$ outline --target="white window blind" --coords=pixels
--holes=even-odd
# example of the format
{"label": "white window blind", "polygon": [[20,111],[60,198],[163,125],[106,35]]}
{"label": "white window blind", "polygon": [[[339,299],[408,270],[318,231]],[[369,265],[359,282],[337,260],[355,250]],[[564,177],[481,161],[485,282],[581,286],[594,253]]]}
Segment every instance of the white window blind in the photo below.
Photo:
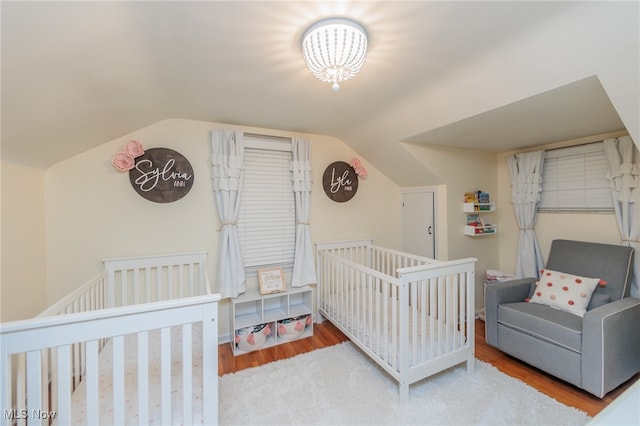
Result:
{"label": "white window blind", "polygon": [[245,169],[238,224],[238,230],[245,268],[292,264],[294,259],[296,226],[295,221],[295,203],[290,166],[292,155],[290,144],[245,136],[244,164]]}
{"label": "white window blind", "polygon": [[602,142],[546,151],[543,169],[541,200],[538,205],[538,211],[608,211],[613,210],[612,196],[606,175],[608,170],[608,166],[604,151]]}

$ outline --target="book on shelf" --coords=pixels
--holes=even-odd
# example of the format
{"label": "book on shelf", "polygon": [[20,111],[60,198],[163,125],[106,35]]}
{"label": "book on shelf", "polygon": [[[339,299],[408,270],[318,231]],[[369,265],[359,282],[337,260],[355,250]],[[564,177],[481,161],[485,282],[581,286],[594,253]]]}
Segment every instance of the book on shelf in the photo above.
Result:
{"label": "book on shelf", "polygon": [[479,201],[475,192],[466,192],[464,195],[465,204],[466,203],[476,203]]}
{"label": "book on shelf", "polygon": [[488,193],[479,191],[477,195],[478,203],[481,203],[486,204],[490,203],[490,194]]}
{"label": "book on shelf", "polygon": [[480,216],[477,214],[469,214],[471,215],[467,215],[467,225],[472,226],[480,226],[481,220]]}

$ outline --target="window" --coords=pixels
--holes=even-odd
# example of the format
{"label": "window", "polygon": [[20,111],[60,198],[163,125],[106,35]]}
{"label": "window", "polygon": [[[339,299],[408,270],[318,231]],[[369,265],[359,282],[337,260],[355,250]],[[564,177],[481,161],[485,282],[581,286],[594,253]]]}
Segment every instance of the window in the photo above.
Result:
{"label": "window", "polygon": [[245,135],[244,164],[245,168],[238,223],[238,230],[245,268],[256,268],[269,265],[292,265],[294,260],[296,228],[295,203],[290,165],[292,159],[291,144],[288,140]]}
{"label": "window", "polygon": [[546,151],[543,169],[541,200],[538,205],[538,211],[613,211],[613,204],[609,181],[606,177],[608,166],[602,142]]}

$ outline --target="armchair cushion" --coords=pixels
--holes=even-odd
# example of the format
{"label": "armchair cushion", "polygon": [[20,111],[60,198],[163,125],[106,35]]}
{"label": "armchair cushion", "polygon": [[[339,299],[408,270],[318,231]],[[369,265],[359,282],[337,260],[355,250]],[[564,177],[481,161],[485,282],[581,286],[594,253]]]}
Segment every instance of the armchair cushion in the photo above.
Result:
{"label": "armchair cushion", "polygon": [[515,303],[503,304],[498,307],[498,315],[500,324],[514,329],[537,338],[570,350],[579,354],[582,350],[582,318],[573,314],[543,305],[534,303],[519,302]]}
{"label": "armchair cushion", "polygon": [[608,294],[602,293],[594,292],[591,298],[591,300],[587,309],[588,311],[596,308],[602,306],[611,302],[611,298]]}
{"label": "armchair cushion", "polygon": [[568,312],[582,317],[586,311],[591,299],[593,293],[600,280],[599,278],[589,278],[552,270],[546,269],[541,271],[542,273],[540,280],[536,283],[536,288],[528,302],[541,304]]}
{"label": "armchair cushion", "polygon": [[551,247],[546,268],[567,273],[589,277],[598,277],[606,282],[607,286],[598,286],[594,292],[610,295],[611,300],[617,300],[629,296],[630,292],[634,250],[626,246],[566,240],[553,240]]}

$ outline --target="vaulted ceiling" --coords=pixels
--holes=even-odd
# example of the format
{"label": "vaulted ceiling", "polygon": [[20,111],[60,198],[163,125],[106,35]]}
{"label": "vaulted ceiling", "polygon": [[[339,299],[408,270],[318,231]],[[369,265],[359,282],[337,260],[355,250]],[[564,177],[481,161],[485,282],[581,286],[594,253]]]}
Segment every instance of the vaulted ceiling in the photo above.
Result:
{"label": "vaulted ceiling", "polygon": [[[639,3],[582,2],[388,1],[334,2],[301,1],[99,2],[2,2],[2,160],[45,169],[59,161],[166,118],[182,118],[336,136],[402,185],[424,184],[422,166],[403,148],[403,143],[444,146],[498,152],[627,129],[637,144],[640,131],[640,62]],[[300,46],[302,32],[316,20],[333,16],[347,16],[360,22],[370,34],[369,55],[363,71],[334,94],[329,85],[314,79],[304,66]]]}

